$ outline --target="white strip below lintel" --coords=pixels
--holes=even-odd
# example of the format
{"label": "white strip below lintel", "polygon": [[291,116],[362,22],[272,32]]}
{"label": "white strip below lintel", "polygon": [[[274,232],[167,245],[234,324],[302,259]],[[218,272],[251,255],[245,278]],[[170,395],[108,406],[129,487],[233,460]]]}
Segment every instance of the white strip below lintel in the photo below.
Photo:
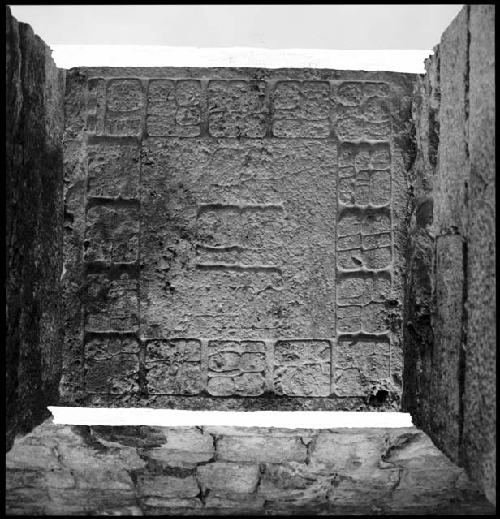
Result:
{"label": "white strip below lintel", "polygon": [[101,408],[79,407],[64,407],[50,406],[49,411],[53,414],[55,424],[84,425],[133,426],[142,425],[172,427],[189,426],[210,426],[261,427],[318,429],[355,428],[402,428],[413,427],[410,413],[394,412],[353,412],[331,411],[203,411],[139,408]]}

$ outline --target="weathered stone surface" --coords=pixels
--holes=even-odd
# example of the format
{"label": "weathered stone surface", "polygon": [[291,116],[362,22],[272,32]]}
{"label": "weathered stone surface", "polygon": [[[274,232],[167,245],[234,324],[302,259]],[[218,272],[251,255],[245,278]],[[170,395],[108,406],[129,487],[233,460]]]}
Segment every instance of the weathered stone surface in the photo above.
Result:
{"label": "weathered stone surface", "polygon": [[101,197],[120,197],[124,199],[132,199],[138,196],[140,173],[140,149],[136,143],[114,144],[89,144],[88,149],[88,196]]}
{"label": "weathered stone surface", "polygon": [[184,468],[193,468],[199,463],[206,463],[214,457],[214,444],[212,436],[201,432],[197,429],[189,428],[174,428],[170,429],[162,429],[166,439],[165,443],[160,439],[159,446],[146,450],[144,454],[149,459],[153,460],[160,465]]}
{"label": "weathered stone surface", "polygon": [[255,491],[260,475],[258,464],[229,463],[223,462],[214,462],[207,465],[198,466],[196,470],[198,479],[203,490],[205,489],[222,492],[231,492],[243,494],[249,494]]}
{"label": "weathered stone surface", "polygon": [[148,86],[148,104],[146,124],[147,133],[151,136],[167,136],[192,137],[200,135],[200,82],[190,80],[182,81],[160,80],[151,80]]}
{"label": "weathered stone surface", "polygon": [[138,136],[142,134],[145,104],[145,89],[143,83],[138,79],[110,79],[106,85],[106,110],[104,115],[105,125],[104,132],[109,135],[122,136]]}
{"label": "weathered stone surface", "polygon": [[325,81],[278,81],[273,92],[273,133],[274,137],[298,138],[326,138],[330,136],[329,114],[330,110],[330,84]]}
{"label": "weathered stone surface", "polygon": [[267,366],[265,352],[265,343],[257,341],[209,341],[208,346],[208,390],[210,394],[217,395],[241,394],[248,395],[260,395],[264,392],[265,373]]}
{"label": "weathered stone surface", "polygon": [[[74,221],[68,228],[68,266],[79,273],[67,287],[68,301],[72,301],[68,352],[81,359],[83,337],[77,335],[76,316],[83,311],[89,331],[103,331],[114,311],[104,288],[94,290],[88,301],[76,303],[79,279],[93,282],[127,267],[131,285],[137,277],[139,288],[139,313],[135,313],[135,289],[124,289],[122,300],[116,300],[118,316],[110,330],[136,333],[145,346],[140,361],[141,393],[134,398],[137,405],[186,405],[196,408],[209,400],[210,407],[239,405],[243,408],[278,405],[278,399],[265,403],[270,397],[335,398],[331,391],[331,356],[335,356],[335,337],[339,332],[377,333],[390,330],[395,348],[390,357],[398,381],[401,368],[397,306],[384,308],[384,300],[399,301],[402,293],[400,236],[401,224],[390,219],[405,205],[402,129],[410,114],[405,105],[415,78],[404,74],[299,70],[207,69],[82,69],[71,72],[68,93],[68,149],[72,155],[68,165],[68,196]],[[352,316],[339,316],[347,305],[337,293],[337,269],[342,275],[376,273],[376,280],[390,283],[382,301],[371,293]],[[330,356],[306,363],[282,364],[273,356],[279,340],[315,341],[330,343]],[[147,343],[153,340],[200,340],[200,360],[151,358]],[[65,403],[105,404],[104,394],[87,398],[81,393],[82,363],[64,362],[73,373],[64,378]],[[337,137],[349,120],[362,129],[355,139],[337,146]],[[355,408],[360,397],[344,397],[341,408]],[[85,266],[77,253],[83,242]],[[86,113],[86,126],[80,124]]]}
{"label": "weathered stone surface", "polygon": [[179,339],[166,341],[161,340],[147,341],[146,346],[146,360],[145,364],[148,375],[148,391],[153,394],[198,394],[203,387],[201,375],[200,357],[201,353],[200,341]]}
{"label": "weathered stone surface", "polygon": [[305,462],[307,455],[307,451],[306,446],[302,443],[298,437],[274,437],[253,435],[244,437],[233,437],[228,435],[221,438],[217,443],[217,453],[218,459],[225,461],[243,461],[256,462],[279,463],[290,461]]}
{"label": "weathered stone surface", "polygon": [[[437,450],[427,436],[416,429],[345,429],[327,430],[215,427],[200,428],[130,427],[72,427],[57,425],[48,420],[24,438],[18,438],[7,456],[7,513],[23,515],[29,512],[42,514],[141,515],[195,515],[312,513],[347,514],[461,513],[494,514],[494,510],[468,479],[464,472]],[[184,465],[178,464],[179,456],[190,462]]]}
{"label": "weathered stone surface", "polygon": [[339,82],[334,85],[333,93],[334,109],[331,116],[332,124],[339,139],[343,141],[349,141],[361,139],[367,139],[382,140],[390,138],[391,131],[390,114],[390,86],[386,83],[371,83]]}
{"label": "weathered stone surface", "polygon": [[[328,315],[334,312],[331,288],[335,274],[324,262],[321,268],[325,283],[320,286],[303,264],[298,253],[307,254],[319,266],[333,244],[333,222],[327,222],[326,215],[334,210],[335,182],[326,169],[335,167],[335,146],[321,147],[312,141],[287,144],[264,141],[206,143],[201,141],[149,141],[143,145],[144,220],[141,253],[144,263],[141,303],[145,336],[172,334],[195,337],[237,336],[242,339],[273,337],[280,333],[304,335],[313,326],[325,335],[330,336]],[[324,187],[320,205],[311,191],[311,175]],[[324,300],[313,315],[306,315],[312,300]],[[314,206],[313,213],[305,212],[303,205],[307,199]],[[221,181],[214,186],[211,180],[216,171]],[[166,170],[172,172],[166,180],[162,173]],[[165,220],[165,209],[170,217]]]}
{"label": "weathered stone surface", "polygon": [[139,351],[139,345],[134,337],[124,336],[114,336],[94,334],[85,344],[85,387],[87,392],[94,393],[107,393],[130,394],[138,391],[139,361],[138,355]]}
{"label": "weathered stone surface", "polygon": [[262,81],[209,81],[208,90],[208,122],[209,134],[214,137],[241,137],[260,138],[265,136],[267,131],[267,118],[268,108],[266,98],[266,84]]}
{"label": "weathered stone surface", "polygon": [[283,394],[303,396],[327,396],[330,392],[331,346],[328,341],[279,341],[275,344],[274,353],[274,388],[277,394]]}
{"label": "weathered stone surface", "polygon": [[[152,475],[146,476],[139,476],[137,480],[138,489],[141,494],[148,497],[153,496],[157,496],[165,499],[174,498],[181,499],[195,497],[199,494],[200,490],[193,475],[181,478],[172,476]],[[151,506],[151,502],[146,502],[147,506]]]}
{"label": "weathered stone surface", "polygon": [[415,423],[429,434],[435,443],[455,461],[466,467],[470,475],[478,481],[491,501],[495,502],[495,436],[492,420],[496,403],[493,368],[495,364],[495,306],[492,302],[495,284],[494,267],[494,139],[494,12],[490,6],[465,6],[443,35],[440,44],[426,64],[427,74],[417,82],[414,94],[416,157],[410,176],[414,197],[411,201],[410,235],[408,258],[407,298],[405,304],[405,390],[402,406],[411,412]]}
{"label": "weathered stone surface", "polygon": [[25,433],[47,417],[46,406],[56,404],[58,400],[58,385],[61,375],[62,309],[61,292],[63,213],[62,193],[63,169],[62,136],[63,131],[64,73],[55,67],[50,50],[28,25],[18,22],[6,8],[6,159],[5,163],[6,237],[6,276],[5,280],[6,310],[6,412],[7,421],[6,444],[9,449],[16,434]]}
{"label": "weathered stone surface", "polygon": [[496,413],[492,410],[496,409],[496,316],[495,293],[496,286],[495,265],[495,218],[495,51],[495,10],[493,5],[470,5],[469,18],[470,46],[469,51],[469,150],[471,167],[468,208],[469,218],[468,226],[467,271],[467,341],[464,372],[465,383],[463,399],[463,460],[472,478],[479,482],[489,500],[496,504]]}
{"label": "weathered stone surface", "polygon": [[139,213],[136,207],[125,207],[102,205],[92,206],[87,212],[86,221],[85,260],[89,262],[93,261],[111,263],[130,263],[136,261],[138,257],[139,231]]}
{"label": "weathered stone surface", "polygon": [[435,248],[435,270],[434,281],[435,313],[431,321],[434,332],[434,339],[433,364],[440,367],[432,371],[432,394],[439,394],[440,398],[433,402],[433,411],[431,417],[431,426],[434,434],[440,438],[440,447],[454,459],[459,460],[460,438],[460,380],[460,351],[462,347],[463,302],[463,275],[464,271],[463,262],[463,237],[458,235],[445,235],[436,237]]}
{"label": "weathered stone surface", "polygon": [[452,226],[463,237],[466,228],[467,214],[464,210],[467,194],[466,192],[469,174],[468,142],[468,100],[466,100],[469,86],[465,81],[469,73],[468,10],[463,8],[441,37],[439,48],[439,72],[440,94],[439,124],[438,173],[434,179],[434,223],[437,233],[447,232]]}
{"label": "weathered stone surface", "polygon": [[230,514],[228,513],[242,515],[262,513],[264,509],[265,501],[264,497],[253,495],[240,495],[236,494],[220,496],[214,495],[211,492],[205,500],[205,509],[208,513],[212,513],[217,515]]}
{"label": "weathered stone surface", "polygon": [[426,75],[417,81],[414,92],[413,119],[415,126],[415,160],[409,175],[410,184],[413,190],[413,195],[410,199],[406,283],[403,336],[404,340],[404,372],[405,388],[402,399],[402,407],[411,413],[415,424],[422,427],[430,423],[432,405],[434,398],[431,391],[432,361],[432,353],[434,346],[434,337],[431,321],[431,315],[433,311],[433,290],[434,238],[432,230],[433,214],[432,182],[436,167],[439,138],[439,47],[437,47],[433,56],[426,60]]}
{"label": "weathered stone surface", "polygon": [[86,303],[85,330],[90,331],[108,331],[112,330],[127,331],[132,331],[138,328],[138,279],[130,278],[125,272],[117,279],[112,279],[102,274],[91,275],[87,276],[88,289]]}
{"label": "weathered stone surface", "polygon": [[390,371],[388,366],[390,357],[390,343],[387,337],[372,338],[360,336],[360,338],[350,337],[339,338],[333,380],[333,389],[336,394],[343,396],[353,396],[370,394],[370,390],[375,386],[387,386],[388,390],[392,385],[390,377]]}

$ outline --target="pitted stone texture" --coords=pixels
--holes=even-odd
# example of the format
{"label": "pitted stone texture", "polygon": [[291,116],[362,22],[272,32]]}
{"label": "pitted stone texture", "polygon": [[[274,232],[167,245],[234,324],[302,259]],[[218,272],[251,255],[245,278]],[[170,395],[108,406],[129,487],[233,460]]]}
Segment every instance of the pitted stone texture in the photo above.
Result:
{"label": "pitted stone texture", "polygon": [[267,369],[265,343],[257,341],[209,341],[208,346],[208,392],[216,396],[225,396],[233,394],[252,395],[256,396],[262,394],[265,388],[265,373]]}
{"label": "pitted stone texture", "polygon": [[88,263],[92,261],[110,263],[132,263],[138,259],[139,234],[139,212],[137,207],[131,206],[124,207],[109,205],[98,205],[90,208],[87,212],[85,243],[85,259]]}
{"label": "pitted stone texture", "polygon": [[[164,499],[177,498],[177,499],[194,498],[199,494],[200,490],[194,477],[190,476],[180,478],[180,477],[156,475],[140,475],[137,480],[138,490],[146,499],[145,504],[151,507],[153,500],[147,501],[147,497],[160,497]],[[154,501],[156,507],[159,501]]]}
{"label": "pitted stone texture", "polygon": [[[274,363],[274,343],[285,340],[332,341],[338,331],[376,333],[390,329],[395,348],[390,360],[397,373],[401,364],[398,354],[397,308],[384,308],[383,303],[401,300],[401,251],[404,238],[399,220],[391,222],[391,211],[399,217],[406,200],[402,132],[408,116],[408,95],[415,76],[401,74],[315,70],[82,68],[85,85],[72,81],[68,99],[76,120],[69,119],[69,134],[82,140],[82,147],[74,146],[72,169],[89,167],[88,192],[84,193],[88,181],[69,187],[82,207],[68,234],[75,233],[74,253],[83,240],[85,265],[72,261],[83,270],[81,278],[126,272],[139,281],[139,331],[133,314],[120,316],[123,326],[110,327],[110,331],[135,331],[143,346],[140,357],[140,393],[134,393],[135,405],[203,407],[231,409],[294,407],[293,398],[298,396],[303,408],[316,408],[313,398],[321,397],[324,408],[372,407],[361,396],[347,397],[334,404],[331,390],[331,360],[283,365]],[[390,290],[383,301],[370,296],[356,309],[357,302],[341,302],[337,294],[337,271],[342,275],[356,272],[392,275]],[[200,340],[200,360],[149,358],[148,341]],[[357,109],[365,110],[362,135],[337,149],[336,117],[349,117],[358,125]],[[89,302],[92,311],[83,311],[93,322],[89,330],[104,331],[106,301]],[[213,353],[209,344],[220,342],[239,344],[262,343],[258,351],[226,349]],[[81,108],[76,98],[83,97],[86,103],[87,127],[76,125]],[[65,380],[65,396],[80,387],[77,374]],[[104,394],[95,394],[84,402],[93,405],[105,405]],[[76,323],[71,331],[75,354],[81,355],[83,340],[78,352]],[[108,394],[114,405],[120,405],[119,396]],[[380,134],[392,125],[394,136]],[[81,308],[75,306],[73,323]],[[349,83],[358,94],[349,94]],[[84,239],[80,227],[86,227]]]}
{"label": "pitted stone texture", "polygon": [[299,396],[326,396],[330,394],[331,359],[331,346],[329,341],[299,340],[277,341],[274,347],[274,370],[273,377],[274,389],[277,394],[283,394]]}
{"label": "pitted stone texture", "polygon": [[361,139],[370,140],[386,140],[390,138],[391,132],[391,96],[390,87],[387,83],[355,82],[346,81],[334,85],[333,92],[334,108],[332,112],[332,125],[336,134],[341,141],[349,141]]}
{"label": "pitted stone texture", "polygon": [[213,437],[209,434],[202,432],[198,429],[185,427],[186,428],[160,428],[165,437],[166,442],[145,451],[145,456],[149,459],[153,460],[162,466],[184,468],[190,469],[195,468],[197,464],[202,464],[211,460],[215,454]]}
{"label": "pitted stone texture", "polygon": [[410,176],[414,197],[411,203],[408,291],[405,321],[405,384],[404,407],[412,413],[415,423],[429,434],[435,443],[454,460],[462,464],[481,485],[490,500],[495,503],[495,427],[492,422],[496,405],[496,392],[493,381],[496,350],[495,339],[495,305],[491,304],[495,285],[494,266],[494,148],[494,11],[492,6],[465,6],[442,36],[440,44],[426,63],[427,74],[417,82],[414,95],[416,158]]}
{"label": "pitted stone texture", "polygon": [[338,299],[339,303],[344,304],[354,303],[365,304],[374,301],[384,301],[390,296],[390,276],[388,272],[375,273],[365,272],[354,272],[352,273],[343,273],[339,280]]}
{"label": "pitted stone texture", "polygon": [[[86,109],[87,113],[86,128],[90,135],[94,134],[99,136],[104,135],[105,131],[106,101],[106,81],[101,78],[88,78],[87,83],[87,95],[83,97],[87,103]],[[74,93],[71,87],[68,91],[70,95]]]}
{"label": "pitted stone texture", "polygon": [[218,459],[222,461],[239,461],[275,463],[281,463],[289,461],[305,462],[307,457],[307,447],[301,442],[299,437],[276,437],[268,435],[259,435],[253,434],[245,436],[222,436],[217,443],[217,451]]}
{"label": "pitted stone texture", "polygon": [[343,143],[339,151],[339,202],[345,205],[370,205],[374,206],[389,205],[392,196],[391,173],[391,160],[389,144],[359,144]]}
{"label": "pitted stone texture", "polygon": [[[28,432],[47,417],[46,406],[58,404],[58,386],[61,375],[61,353],[64,325],[62,317],[62,293],[61,276],[63,269],[63,153],[62,144],[64,124],[64,73],[55,66],[50,50],[28,25],[21,23],[11,16],[10,8],[6,7],[5,29],[6,54],[5,169],[5,290],[6,446],[8,450],[16,434]],[[75,134],[81,128],[80,105],[71,107],[79,114],[67,119]]]}
{"label": "pitted stone texture", "polygon": [[87,276],[88,290],[86,304],[85,330],[90,331],[132,331],[138,329],[138,280],[122,273],[118,279],[111,279],[102,273]]}
{"label": "pitted stone texture", "polygon": [[468,317],[467,334],[468,344],[465,361],[464,422],[464,462],[472,478],[480,483],[491,503],[496,503],[496,412],[496,362],[497,348],[495,290],[497,285],[495,272],[496,250],[495,244],[496,234],[495,184],[496,180],[495,137],[495,11],[494,5],[471,5],[469,22],[470,40],[469,60],[470,64],[469,83],[469,146],[471,169],[469,199],[468,254],[467,279],[468,301],[466,309]]}
{"label": "pitted stone texture", "polygon": [[200,363],[201,355],[201,348],[200,341],[187,339],[169,340],[160,340],[146,341],[146,359],[145,363],[147,372],[148,390],[151,394],[197,394],[203,389]]}
{"label": "pitted stone texture", "polygon": [[462,235],[466,233],[467,214],[464,210],[467,194],[466,184],[469,180],[468,120],[468,86],[466,78],[469,73],[469,53],[468,15],[467,10],[463,9],[442,35],[439,47],[439,80],[440,98],[439,121],[439,146],[437,151],[438,173],[434,178],[433,186],[436,202],[433,207],[433,224],[437,233],[446,232],[452,227]]}
{"label": "pitted stone texture", "polygon": [[224,492],[243,494],[249,494],[255,492],[259,479],[260,473],[258,464],[248,463],[236,463],[214,462],[210,464],[197,467],[197,475],[201,488],[217,492]]}
{"label": "pitted stone texture", "polygon": [[201,118],[200,99],[201,89],[200,82],[191,80],[177,81],[159,79],[150,81],[148,89],[148,103],[146,125],[148,136],[168,136],[191,137],[200,135],[200,122]]}
{"label": "pitted stone texture", "polygon": [[334,266],[329,259],[335,252],[335,186],[336,146],[312,141],[229,141],[175,140],[163,141],[150,139],[143,143],[143,177],[141,261],[144,265],[141,275],[141,305],[142,333],[146,338],[173,335],[195,337],[234,337],[238,339],[257,339],[284,336],[331,335],[334,311]]}
{"label": "pitted stone texture", "polygon": [[338,339],[338,345],[336,353],[336,361],[333,371],[333,392],[340,396],[346,396],[367,395],[372,387],[391,385],[389,364],[391,351],[390,344],[388,337],[372,337],[360,335],[353,337],[342,337]]}
{"label": "pitted stone texture", "polygon": [[[463,285],[464,281],[463,254],[463,238],[458,235],[445,235],[436,237],[435,248],[435,263],[434,286],[435,308],[432,323],[434,334],[434,340],[433,363],[441,368],[432,372],[432,393],[441,395],[437,402],[433,402],[433,412],[431,418],[433,432],[441,438],[441,447],[455,459],[459,459],[460,386],[459,388],[460,353],[462,337],[463,313]],[[452,377],[443,377],[443,372],[457,374]]]}
{"label": "pitted stone texture", "polygon": [[208,107],[209,113],[208,120],[209,134],[213,137],[236,137],[261,138],[265,136],[267,131],[267,125],[268,103],[266,97],[266,83],[262,81],[225,81],[215,80],[208,83]]}
{"label": "pitted stone texture", "polygon": [[125,199],[138,198],[140,173],[140,147],[136,144],[107,144],[89,144],[88,149],[88,196],[103,197],[119,197]]}
{"label": "pitted stone texture", "polygon": [[461,513],[494,514],[494,511],[460,469],[439,452],[425,435],[416,429],[343,429],[325,430],[221,427],[199,428],[63,426],[48,421],[24,438],[18,438],[7,458],[7,513],[59,513],[100,515],[119,511],[133,515],[186,514],[240,515],[250,513],[270,515],[306,513],[349,514]]}
{"label": "pitted stone texture", "polygon": [[280,81],[275,84],[273,95],[273,133],[274,137],[297,138],[326,138],[330,136],[330,125],[329,121],[330,107],[330,84],[325,81]]}
{"label": "pitted stone texture", "polygon": [[85,379],[86,391],[90,393],[101,393],[130,394],[138,391],[139,351],[139,346],[136,339],[132,336],[124,336],[93,334],[87,341],[85,345]]}
{"label": "pitted stone texture", "polygon": [[108,135],[121,136],[140,136],[142,132],[145,107],[146,103],[144,86],[141,80],[137,79],[112,79],[107,82],[106,89],[105,133]]}

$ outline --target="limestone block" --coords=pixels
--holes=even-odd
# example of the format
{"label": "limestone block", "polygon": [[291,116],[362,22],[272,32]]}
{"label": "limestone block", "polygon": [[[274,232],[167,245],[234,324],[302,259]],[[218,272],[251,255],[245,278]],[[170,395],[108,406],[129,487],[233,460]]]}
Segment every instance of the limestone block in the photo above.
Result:
{"label": "limestone block", "polygon": [[289,437],[289,438],[252,435],[253,436],[223,436],[217,443],[217,459],[223,461],[241,461],[256,462],[279,463],[290,461],[305,462],[307,455],[307,451],[306,446],[302,443],[298,437]]}
{"label": "limestone block", "polygon": [[210,510],[218,514],[222,514],[230,512],[236,514],[246,513],[257,512],[262,512],[264,508],[265,500],[264,498],[256,495],[249,496],[245,494],[228,494],[224,492],[219,495],[211,493],[208,495],[205,501],[205,507],[207,511]]}
{"label": "limestone block", "polygon": [[87,212],[85,261],[117,262],[133,262],[137,260],[138,250],[139,212],[136,206],[128,207],[101,205],[91,207]]}
{"label": "limestone block", "polygon": [[57,469],[59,466],[56,455],[52,448],[42,445],[23,445],[23,448],[15,451],[15,456],[7,456],[6,461],[6,465],[7,469],[20,469],[20,470],[28,468],[32,470],[40,469],[43,470],[48,470]]}
{"label": "limestone block", "polygon": [[470,474],[481,486],[490,502],[496,503],[496,414],[490,410],[496,409],[496,380],[497,338],[495,293],[497,285],[495,267],[497,261],[496,250],[496,224],[497,219],[495,191],[496,184],[495,125],[495,7],[491,5],[474,5],[470,6],[469,29],[470,33],[469,134],[469,146],[471,165],[468,236],[468,302],[466,306],[468,318],[467,335],[470,346],[467,350],[465,364],[464,415],[464,458]]}
{"label": "limestone block", "polygon": [[[153,496],[160,497],[163,499],[176,498],[180,499],[196,497],[200,491],[194,476],[188,476],[183,478],[171,476],[146,474],[138,476],[137,481],[137,488],[140,495],[149,497]],[[146,503],[150,507],[150,503]]]}
{"label": "limestone block", "polygon": [[377,467],[382,455],[385,453],[385,437],[379,433],[366,432],[332,433],[320,432],[312,445],[310,463],[334,467],[337,472],[349,473],[349,477],[352,478],[358,473],[363,474]]}
{"label": "limestone block", "polygon": [[149,459],[153,460],[162,466],[169,467],[193,468],[199,463],[204,463],[210,460],[214,455],[214,448],[213,439],[209,434],[203,433],[195,428],[179,428],[161,428],[166,440],[156,447],[144,449],[144,456]]}
{"label": "limestone block", "polygon": [[65,141],[81,137],[87,122],[88,115],[86,102],[88,89],[87,76],[80,71],[74,71],[73,73],[69,72],[66,76],[66,86],[64,102],[64,133],[63,138]]}
{"label": "limestone block", "polygon": [[277,394],[282,394],[306,396],[327,396],[330,392],[330,363],[331,347],[329,341],[293,341],[277,341],[274,347],[274,389]]}
{"label": "limestone block", "polygon": [[298,508],[302,505],[308,505],[312,499],[320,497],[325,498],[329,491],[335,478],[335,474],[319,474],[305,464],[291,461],[277,464],[265,463],[261,481],[258,491],[258,495],[263,497],[270,502],[274,502],[282,508],[288,503],[294,508]]}
{"label": "limestone block", "polygon": [[198,466],[196,470],[197,478],[202,488],[219,492],[232,492],[244,494],[248,494],[255,491],[259,477],[259,466],[256,464],[230,463],[222,462],[214,462],[213,464]]}
{"label": "limestone block", "polygon": [[337,310],[337,328],[338,332],[351,333],[359,333],[361,330],[361,306],[355,305],[348,305],[344,306],[339,306]]}
{"label": "limestone block", "polygon": [[389,364],[390,354],[390,344],[389,339],[384,337],[374,338],[360,336],[360,338],[341,337],[338,341],[333,372],[333,391],[340,396],[360,396],[368,394],[373,386],[385,383],[390,376]]}
{"label": "limestone block", "polygon": [[175,393],[188,394],[197,394],[202,388],[200,357],[201,351],[200,340],[162,340],[148,341],[146,345],[146,363],[148,385],[150,393],[169,394]]}
{"label": "limestone block", "polygon": [[88,78],[87,85],[87,95],[85,98],[87,101],[87,123],[86,128],[89,134],[99,135],[100,136],[105,134],[106,102],[106,81],[102,78]]}
{"label": "limestone block", "polygon": [[142,82],[138,79],[112,79],[107,82],[106,99],[105,133],[109,135],[126,136],[139,136],[142,132],[145,104],[146,104],[144,88]]}
{"label": "limestone block", "polygon": [[330,133],[329,115],[330,111],[330,86],[328,82],[316,81],[280,81],[276,83],[273,95],[273,133],[274,137],[297,138],[324,138],[329,137]]}
{"label": "limestone block", "polygon": [[167,499],[155,497],[148,497],[141,499],[141,503],[145,509],[145,515],[190,515],[190,512],[197,511],[203,507],[203,506],[199,498],[173,498]]}
{"label": "limestone block", "polygon": [[[141,271],[141,332],[145,338],[178,337],[233,337],[239,341],[278,337],[283,331],[288,336],[309,336],[312,329],[326,337],[332,336],[332,315],[335,310],[334,289],[335,266],[329,260],[334,252],[334,218],[336,203],[335,187],[336,149],[335,144],[320,145],[317,141],[260,140],[234,141],[230,139],[209,140],[195,139],[148,140],[143,143],[140,257],[144,267]],[[231,381],[211,381],[209,386],[219,393],[237,390]],[[304,258],[310,258],[310,266],[305,268]],[[318,191],[313,184],[323,186]]]}
{"label": "limestone block", "polygon": [[469,161],[468,137],[469,83],[466,79],[469,75],[469,34],[467,10],[463,9],[442,35],[439,50],[439,78],[440,100],[438,120],[439,124],[439,146],[437,151],[438,169],[433,181],[434,213],[433,217],[437,232],[446,232],[450,226],[456,227],[462,235],[466,232],[466,213],[465,208],[470,170]]}
{"label": "limestone block", "polygon": [[120,197],[125,199],[138,197],[140,170],[140,147],[136,144],[90,144],[88,148],[88,196],[105,197]]}
{"label": "limestone block", "polygon": [[[458,235],[438,236],[435,246],[435,257],[434,292],[436,300],[432,322],[434,333],[433,364],[435,368],[431,375],[431,383],[432,391],[440,394],[440,400],[432,403],[434,411],[430,419],[430,425],[433,431],[440,436],[440,444],[448,453],[452,453],[453,459],[458,459],[459,432],[460,394],[458,374],[460,367],[460,351],[462,347],[462,338],[464,277],[463,260],[463,238]],[[457,373],[455,377],[443,377],[443,373]],[[439,432],[446,429],[446,435]]]}
{"label": "limestone block", "polygon": [[[208,345],[209,392],[213,394],[230,394],[259,395],[264,391],[265,375],[267,368],[264,343],[256,341],[210,341]],[[226,377],[219,376],[226,375]]]}
{"label": "limestone block", "polygon": [[176,81],[170,80],[158,79],[149,81],[147,115],[146,119],[147,133],[151,136],[169,136],[192,137],[200,135],[200,126],[201,114],[200,103],[201,89],[199,81],[187,80]]}
{"label": "limestone block", "polygon": [[267,116],[268,110],[266,98],[266,87],[264,81],[242,81],[238,80],[228,81],[215,80],[208,83],[209,134],[214,137],[244,137],[257,138],[265,136],[267,128]]}
{"label": "limestone block", "polygon": [[87,293],[85,317],[85,329],[91,331],[107,331],[111,330],[130,331],[138,328],[138,279],[131,278],[126,274],[122,274],[119,279],[111,279],[104,274],[87,275]]}
{"label": "limestone block", "polygon": [[354,141],[359,139],[388,140],[391,134],[390,86],[386,83],[357,82],[342,82],[334,84],[333,93],[334,108],[331,117],[334,130],[341,141]]}
{"label": "limestone block", "polygon": [[129,337],[113,337],[94,335],[85,345],[85,377],[86,391],[90,392],[123,394],[136,392],[138,388],[138,373],[139,369],[138,346],[136,340]]}

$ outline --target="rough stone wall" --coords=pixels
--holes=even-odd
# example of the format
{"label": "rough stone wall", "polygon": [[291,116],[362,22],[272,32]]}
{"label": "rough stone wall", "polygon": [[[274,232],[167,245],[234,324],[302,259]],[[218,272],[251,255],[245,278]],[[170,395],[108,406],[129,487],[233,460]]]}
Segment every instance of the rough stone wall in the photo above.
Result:
{"label": "rough stone wall", "polygon": [[495,157],[494,80],[494,6],[472,5],[463,9],[444,33],[439,45],[426,64],[427,74],[416,82],[414,98],[416,159],[410,175],[412,190],[404,339],[405,357],[403,408],[411,413],[417,426],[426,431],[440,448],[459,464],[465,466],[473,478],[480,483],[489,499],[495,503],[496,411],[496,387],[495,382],[496,348],[494,185]]}
{"label": "rough stone wall", "polygon": [[88,405],[144,405],[210,409],[285,408],[365,409],[399,406],[402,373],[401,318],[404,260],[408,131],[414,75],[320,70],[82,68],[69,71],[66,91],[65,170],[65,299],[67,336],[62,391],[64,402]]}
{"label": "rough stone wall", "polygon": [[219,427],[137,427],[69,426],[55,425],[49,419],[29,435],[17,440],[7,459],[7,513],[14,515],[68,514],[73,515],[257,515],[329,514],[404,515],[422,514],[493,515],[494,509],[460,469],[446,458],[421,431],[414,429],[340,429],[326,430]]}
{"label": "rough stone wall", "polygon": [[6,158],[5,162],[6,234],[6,278],[5,282],[6,304],[6,412],[7,421],[6,442],[9,449],[16,434],[28,432],[50,415],[45,406],[57,404],[61,364],[62,327],[61,323],[62,221],[62,145],[64,74],[54,66],[50,50],[28,25],[16,21],[6,7]]}

